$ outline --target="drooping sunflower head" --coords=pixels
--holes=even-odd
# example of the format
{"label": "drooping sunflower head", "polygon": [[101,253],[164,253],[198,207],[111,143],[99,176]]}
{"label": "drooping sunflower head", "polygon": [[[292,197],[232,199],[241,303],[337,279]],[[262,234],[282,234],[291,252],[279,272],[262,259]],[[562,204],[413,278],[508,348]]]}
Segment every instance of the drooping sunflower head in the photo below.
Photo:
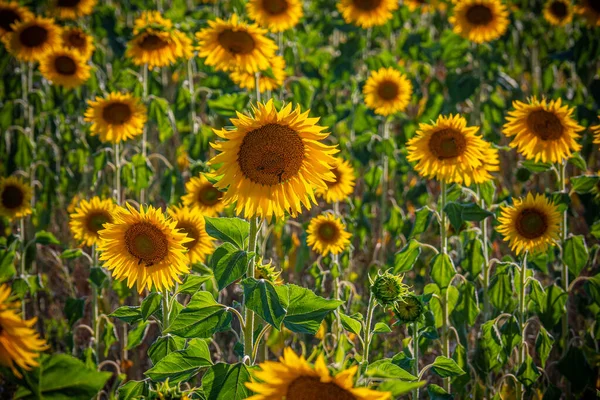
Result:
{"label": "drooping sunflower head", "polygon": [[10,1],[6,2],[4,1],[0,1],[0,38],[5,34],[13,31],[12,25],[27,19],[30,19],[34,17],[34,14],[27,8],[22,6],[16,2]]}
{"label": "drooping sunflower head", "polygon": [[354,191],[355,181],[356,179],[353,167],[351,165],[348,161],[337,158],[333,166],[332,171],[335,176],[335,181],[326,181],[326,188],[321,187],[316,190],[316,194],[324,198],[327,203],[341,202],[347,199]]}
{"label": "drooping sunflower head", "polygon": [[75,19],[89,15],[93,12],[94,7],[96,6],[97,0],[54,0],[54,11],[59,19]]}
{"label": "drooping sunflower head", "polygon": [[103,200],[96,196],[89,200],[81,200],[73,213],[70,214],[70,220],[69,225],[75,239],[88,246],[91,246],[98,243],[99,239],[98,232],[104,228],[104,224],[114,222],[113,214],[115,211],[115,205],[111,199]]}
{"label": "drooping sunflower head", "polygon": [[453,13],[449,20],[454,27],[454,32],[471,41],[477,43],[482,43],[491,41],[499,38],[506,32],[509,22],[509,14],[505,5],[499,0],[463,0],[455,2]]}
{"label": "drooping sunflower head", "polygon": [[422,302],[419,297],[413,294],[409,294],[404,296],[394,303],[394,313],[401,323],[407,323],[414,322],[420,319],[423,315],[424,307]]}
{"label": "drooping sunflower head", "polygon": [[237,15],[233,14],[229,20],[225,21],[219,18],[214,21],[209,21],[209,26],[196,34],[199,46],[199,57],[205,58],[205,65],[213,66],[216,70],[227,71],[241,70],[251,74],[268,69],[277,47],[273,41],[266,36],[267,31],[255,24],[249,24],[239,20]]}
{"label": "drooping sunflower head", "polygon": [[496,230],[503,235],[505,241],[508,241],[511,248],[517,255],[525,252],[536,253],[543,252],[558,239],[560,218],[559,208],[542,194],[533,195],[529,193],[526,198],[514,199],[514,204],[511,206],[506,206],[501,209],[501,216],[497,219],[500,223]]}
{"label": "drooping sunflower head", "polygon": [[534,96],[527,104],[516,100],[513,104],[514,111],[509,112],[506,123],[503,128],[503,133],[509,137],[514,137],[510,145],[527,158],[537,161],[558,163],[571,156],[573,152],[578,151],[582,146],[576,142],[581,136],[577,133],[585,129],[572,118],[574,109],[562,104],[560,99],[547,102],[544,98],[539,102]]}
{"label": "drooping sunflower head", "polygon": [[90,58],[95,48],[92,36],[88,34],[80,28],[76,27],[68,27],[63,29],[62,35],[62,39],[63,47],[75,50],[86,60]]}
{"label": "drooping sunflower head", "polygon": [[187,36],[180,32],[175,30],[167,30],[148,27],[140,30],[132,39],[128,44],[126,54],[127,57],[131,58],[134,64],[139,66],[146,65],[151,69],[158,67],[162,67],[173,64],[180,58],[189,58],[192,53],[192,46],[191,41]]}
{"label": "drooping sunflower head", "polygon": [[477,180],[485,175],[475,174],[474,170],[482,168],[490,145],[477,135],[478,127],[467,127],[465,118],[459,115],[439,116],[435,124],[420,124],[419,129],[414,137],[407,142],[408,155],[407,160],[417,162],[415,169],[421,176],[451,183],[464,184],[468,186],[473,182],[482,183]]}
{"label": "drooping sunflower head", "polygon": [[254,115],[246,116],[238,112],[238,118],[231,120],[235,130],[215,130],[216,135],[227,140],[211,144],[220,153],[209,161],[211,165],[220,165],[215,175],[222,176],[215,186],[220,189],[227,189],[224,199],[226,203],[237,202],[236,213],[243,213],[245,217],[258,216],[268,218],[283,217],[287,211],[294,217],[301,212],[303,207],[310,209],[311,203],[316,203],[314,192],[315,188],[326,187],[326,182],[335,179],[330,166],[336,161],[332,155],[338,152],[337,148],[321,143],[329,134],[322,131],[326,128],[317,125],[318,118],[308,118],[308,111],[303,114],[298,106],[295,110],[290,103],[278,112],[270,99],[266,104],[258,103],[253,109]]}
{"label": "drooping sunflower head", "polygon": [[[259,81],[259,89],[262,94],[267,90],[272,91],[282,86],[287,75],[285,71],[285,61],[283,57],[279,56],[274,56],[268,69],[260,72]],[[251,90],[255,89],[256,83],[255,74],[251,74],[244,70],[235,70],[230,73],[230,78],[241,88]]]}
{"label": "drooping sunflower head", "polygon": [[324,357],[320,354],[314,366],[310,365],[303,356],[297,356],[291,348],[285,348],[283,355],[278,362],[268,361],[259,364],[259,369],[252,371],[252,381],[244,384],[256,394],[247,400],[268,400],[285,398],[287,400],[304,400],[308,399],[331,400],[386,400],[391,398],[391,392],[381,392],[366,388],[360,388],[354,387],[354,377],[358,369],[357,365],[333,375],[329,372]]}
{"label": "drooping sunflower head", "polygon": [[20,61],[38,61],[51,51],[59,49],[61,45],[61,28],[55,24],[53,19],[35,16],[12,24],[13,31],[5,34],[3,38],[8,51]]}
{"label": "drooping sunflower head", "polygon": [[413,89],[411,81],[403,74],[390,66],[389,68],[382,68],[377,71],[372,72],[363,89],[363,94],[365,98],[365,104],[370,108],[374,110],[376,114],[387,116],[405,110],[410,101],[412,95]]}
{"label": "drooping sunflower head", "polygon": [[339,11],[342,15],[346,23],[353,24],[363,28],[369,28],[375,26],[380,26],[386,24],[393,16],[393,12],[398,9],[398,0],[340,0],[337,5]]}
{"label": "drooping sunflower head", "polygon": [[76,50],[63,48],[63,49],[52,51],[40,60],[40,71],[43,76],[53,84],[70,89],[78,87],[85,83],[90,77],[90,71],[91,67],[87,63],[85,59]]}
{"label": "drooping sunflower head", "polygon": [[303,16],[302,2],[299,0],[250,0],[246,6],[249,17],[257,22],[261,26],[268,28],[272,32],[282,32],[295,26]]}
{"label": "drooping sunflower head", "polygon": [[196,208],[191,209],[187,207],[177,207],[173,206],[168,209],[168,213],[176,223],[176,229],[186,234],[188,238],[193,239],[183,245],[188,249],[187,255],[191,264],[204,262],[206,256],[212,253],[214,248],[214,240],[206,233],[204,215]]}
{"label": "drooping sunflower head", "polygon": [[123,141],[131,139],[143,133],[143,128],[147,118],[147,108],[141,103],[140,99],[130,94],[122,94],[117,92],[113,92],[104,97],[96,97],[96,101],[88,100],[89,106],[85,113],[85,121],[92,123],[91,128],[91,135],[95,137],[97,134],[102,142],[119,143]]}
{"label": "drooping sunflower head", "polygon": [[570,0],[548,0],[545,5],[543,11],[544,18],[551,24],[558,26],[563,26],[571,22],[573,17],[573,8],[571,4]]}
{"label": "drooping sunflower head", "polygon": [[225,202],[223,201],[224,193],[220,190],[203,175],[202,174],[197,177],[193,177],[187,182],[185,186],[187,194],[181,198],[186,206],[197,210],[203,214],[210,217],[218,215],[225,208]]}
{"label": "drooping sunflower head", "polygon": [[127,203],[127,208],[119,207],[113,214],[114,222],[104,224],[104,229],[99,231],[100,239],[98,249],[101,253],[100,260],[104,261],[104,266],[111,271],[116,280],[127,280],[127,286],[131,288],[137,282],[137,288],[140,293],[146,288],[150,291],[153,286],[159,291],[172,288],[175,282],[181,283],[179,275],[189,273],[188,258],[186,244],[194,240],[187,237],[186,233],[176,228],[177,222],[165,217],[162,211],[151,206],[146,207],[142,206],[139,211]]}
{"label": "drooping sunflower head", "polygon": [[30,203],[32,195],[32,191],[31,187],[25,184],[18,177],[10,176],[12,177],[0,178],[0,214],[11,219],[15,219],[23,217],[32,213],[32,211]]}
{"label": "drooping sunflower head", "polygon": [[384,307],[392,305],[396,302],[401,300],[401,299],[409,294],[408,289],[410,288],[402,282],[403,277],[386,272],[378,274],[378,275],[371,286],[371,292],[377,301]]}
{"label": "drooping sunflower head", "polygon": [[600,2],[597,0],[579,0],[575,10],[579,15],[585,19],[587,24],[592,27],[596,27],[600,26]]}
{"label": "drooping sunflower head", "polygon": [[343,223],[339,218],[334,215],[329,213],[315,217],[310,222],[307,231],[307,244],[316,252],[322,255],[335,254],[341,253],[349,247],[351,234],[347,232]]}

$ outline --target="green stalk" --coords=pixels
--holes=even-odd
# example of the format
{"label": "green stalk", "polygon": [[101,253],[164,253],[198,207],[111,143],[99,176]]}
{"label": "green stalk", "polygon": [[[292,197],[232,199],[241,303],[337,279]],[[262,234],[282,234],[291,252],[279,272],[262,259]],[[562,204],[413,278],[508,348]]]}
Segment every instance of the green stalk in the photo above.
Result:
{"label": "green stalk", "polygon": [[[27,245],[26,247],[25,226],[25,217],[20,218],[21,249],[20,270],[20,275],[21,279],[25,279],[26,269],[26,251]],[[26,304],[25,299],[21,302],[22,310],[22,318],[26,320]]]}
{"label": "green stalk", "polygon": [[[380,254],[380,259],[383,264],[385,264],[385,225],[387,210],[387,203],[389,171],[389,159],[385,152],[382,156],[382,176],[381,181],[382,187],[380,211],[380,239],[381,243]],[[384,118],[383,135],[383,141],[386,142],[389,138],[389,120]]]}
{"label": "green stalk", "polygon": [[[253,365],[253,347],[254,343],[253,339],[254,323],[254,312],[247,307],[244,307],[244,315],[245,325],[243,330],[244,346],[244,361],[249,365]],[[258,237],[258,217],[253,217],[250,221],[250,229],[248,249],[249,252],[256,252]],[[256,254],[250,261],[248,265],[246,274],[247,278],[254,278],[255,274],[255,266]]]}
{"label": "green stalk", "polygon": [[[419,340],[418,333],[418,323],[414,321],[412,326],[413,332],[412,336],[413,348],[413,357],[414,359],[413,374],[415,377],[419,377],[419,351],[418,338]],[[415,388],[413,391],[413,400],[417,400],[419,397],[419,388]]]}
{"label": "green stalk", "polygon": [[[447,216],[444,209],[447,203],[447,184],[445,181],[441,181],[441,207],[440,214],[441,220],[440,224],[441,246],[441,253],[447,255],[448,253],[448,242],[446,226],[447,224]],[[442,330],[442,338],[443,356],[450,358],[450,353],[448,321],[448,289],[445,289],[443,294],[442,303],[442,315],[443,319]],[[444,378],[443,383],[444,389],[449,392],[450,390],[450,378]]]}
{"label": "green stalk", "polygon": [[165,290],[162,297],[162,329],[163,331],[167,329],[169,325],[169,317],[170,313],[169,300],[169,294],[168,290]]}
{"label": "green stalk", "polygon": [[190,129],[192,134],[195,135],[196,133],[196,104],[194,84],[193,66],[194,58],[188,60],[187,67],[188,83],[188,87],[190,94],[190,114],[191,124]]}
{"label": "green stalk", "polygon": [[[526,321],[525,298],[526,282],[527,266],[527,254],[526,252],[523,258],[522,265],[520,273],[520,277],[519,310],[519,320],[521,336],[521,340],[519,345],[518,358],[518,364],[521,365],[525,362],[525,334],[524,330]],[[517,399],[521,399],[525,391],[524,385],[520,382],[517,386]]]}
{"label": "green stalk", "polygon": [[[95,348],[96,354],[98,361],[100,356],[99,349],[99,343],[98,318],[99,313],[98,304],[98,289],[94,283],[91,284],[92,290],[92,329],[94,333]],[[96,247],[95,243],[92,247],[92,268],[97,267],[97,254]]]}
{"label": "green stalk", "polygon": [[118,205],[121,205],[121,184],[120,173],[121,171],[120,143],[115,143],[114,146],[115,168],[115,199]]}
{"label": "green stalk", "polygon": [[376,304],[375,298],[371,292],[369,299],[367,314],[365,322],[364,333],[364,345],[363,360],[362,362],[365,369],[368,365],[370,344],[371,340],[371,328],[373,315]]}
{"label": "green stalk", "polygon": [[[142,100],[143,104],[147,106],[148,90],[148,64],[145,64],[142,68],[142,75],[143,95]],[[146,160],[147,152],[147,139],[148,131],[147,124],[145,124],[143,129],[142,140],[142,153],[144,160]],[[144,204],[146,195],[146,189],[140,189],[140,205]]]}
{"label": "green stalk", "polygon": [[[484,314],[484,320],[487,320],[490,312],[490,305],[489,301],[488,290],[490,278],[489,258],[488,247],[488,228],[487,219],[484,219],[481,223],[482,238],[483,248],[484,262],[482,270],[483,280],[483,292]],[[485,209],[486,204],[484,199],[480,195],[481,191],[478,185],[478,194],[480,198],[480,205],[482,209]]]}
{"label": "green stalk", "polygon": [[[560,225],[561,235],[561,249],[562,273],[561,280],[563,285],[563,289],[567,295],[568,300],[569,282],[569,271],[568,266],[564,261],[564,248],[567,238],[568,232],[567,211],[566,209],[563,213]],[[564,340],[563,350],[563,354],[565,354],[567,350],[568,338],[569,331],[568,324],[568,304],[565,304],[565,312],[562,317],[562,340]],[[566,193],[566,161],[559,164],[558,168],[559,172],[559,183],[561,192]]]}

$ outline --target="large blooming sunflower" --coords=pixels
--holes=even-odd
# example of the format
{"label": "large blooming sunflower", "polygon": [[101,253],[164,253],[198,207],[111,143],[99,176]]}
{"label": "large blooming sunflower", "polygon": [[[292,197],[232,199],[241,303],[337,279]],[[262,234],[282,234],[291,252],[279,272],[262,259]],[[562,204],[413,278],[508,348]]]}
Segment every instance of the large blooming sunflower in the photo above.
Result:
{"label": "large blooming sunflower", "polygon": [[519,254],[526,251],[534,253],[543,252],[553,243],[558,239],[559,229],[559,225],[561,216],[557,207],[543,195],[538,194],[534,197],[530,192],[525,199],[514,199],[514,205],[502,207],[500,217],[498,218],[499,224],[497,231],[503,235],[505,241],[509,241],[510,246],[512,250]]}
{"label": "large blooming sunflower", "polygon": [[17,367],[27,371],[39,365],[37,361],[40,352],[46,350],[47,346],[45,342],[33,328],[37,321],[37,317],[29,320],[24,320],[17,314],[21,304],[16,301],[10,301],[11,293],[9,285],[0,285],[0,364],[11,369],[15,376],[22,377]]}
{"label": "large blooming sunflower", "polygon": [[13,31],[7,34],[3,37],[8,51],[21,61],[37,61],[53,50],[59,49],[61,45],[61,28],[55,24],[53,18],[33,17],[16,23],[12,25]]}
{"label": "large blooming sunflower", "polygon": [[[271,60],[270,68],[266,71],[261,71],[259,78],[259,91],[262,93],[268,90],[274,90],[280,87],[284,82],[286,77],[285,66],[285,61],[283,57],[279,56],[274,56]],[[253,90],[256,85],[255,75],[242,70],[236,70],[230,73],[230,76],[233,81],[243,89]]]}
{"label": "large blooming sunflower", "polygon": [[575,11],[585,19],[588,25],[592,27],[596,26],[596,27],[600,26],[600,2],[597,0],[579,0],[579,4],[575,7]]}
{"label": "large blooming sunflower", "polygon": [[63,47],[69,49],[73,49],[77,51],[86,60],[90,58],[95,48],[92,37],[80,28],[76,27],[69,27],[63,29],[62,37]]}
{"label": "large blooming sunflower", "polygon": [[376,114],[387,116],[405,110],[410,101],[413,90],[412,84],[406,76],[395,69],[391,67],[389,68],[382,68],[377,71],[372,72],[363,89],[363,94],[365,98],[365,104],[370,108],[374,110]]}
{"label": "large blooming sunflower", "polygon": [[308,118],[309,111],[302,113],[299,106],[293,110],[290,103],[278,112],[271,99],[265,104],[259,103],[253,109],[254,115],[246,116],[238,112],[238,118],[230,120],[236,128],[232,131],[222,130],[215,130],[216,135],[228,141],[222,141],[212,144],[215,149],[221,152],[210,161],[210,165],[220,165],[215,175],[223,175],[215,186],[221,189],[227,189],[224,199],[226,203],[237,201],[236,212],[243,213],[245,217],[283,217],[286,211],[295,216],[302,211],[302,205],[308,209],[316,202],[314,189],[327,186],[325,181],[331,181],[335,179],[330,166],[336,161],[332,155],[339,151],[333,146],[328,146],[320,142],[329,135],[321,132],[326,128],[317,125],[318,118]]}
{"label": "large blooming sunflower", "polygon": [[7,217],[10,219],[20,218],[32,213],[30,203],[32,195],[32,190],[29,186],[25,184],[17,177],[12,176],[5,178],[0,178],[0,215]]}
{"label": "large blooming sunflower", "polygon": [[90,71],[91,67],[87,63],[85,59],[76,50],[63,48],[49,53],[40,61],[40,71],[43,76],[55,85],[62,86],[66,88],[73,88],[78,87],[85,83],[90,77]]}
{"label": "large blooming sunflower", "polygon": [[98,232],[104,228],[104,224],[114,222],[113,214],[116,207],[112,200],[102,200],[98,197],[94,197],[89,201],[85,200],[81,200],[79,204],[70,215],[70,220],[69,225],[75,239],[81,242],[85,245],[90,246],[97,244],[99,240],[99,236]]}
{"label": "large blooming sunflower", "polygon": [[175,63],[178,58],[190,58],[192,53],[192,48],[191,39],[181,32],[174,30],[165,30],[154,28],[146,27],[136,34],[128,44],[126,56],[132,59],[133,63],[138,66],[147,65],[151,69],[158,67],[163,67]]}
{"label": "large blooming sunflower", "polygon": [[277,47],[273,41],[264,35],[268,32],[254,24],[250,24],[240,21],[237,15],[233,14],[228,22],[218,18],[214,21],[209,21],[209,26],[196,34],[199,44],[199,57],[205,58],[205,64],[213,67],[218,70],[227,71],[241,70],[251,74],[268,69]]}
{"label": "large blooming sunflower", "polygon": [[503,128],[503,132],[507,137],[515,137],[509,145],[516,149],[528,159],[545,162],[559,162],[571,156],[573,152],[577,151],[582,147],[576,141],[581,136],[577,133],[584,129],[571,117],[575,109],[562,104],[561,99],[548,102],[544,99],[540,102],[534,97],[530,99],[529,104],[517,101],[512,104],[515,110],[511,111]]}
{"label": "large blooming sunflower", "polygon": [[54,10],[57,15],[59,19],[75,19],[86,16],[91,14],[98,0],[55,0],[54,5]]}
{"label": "large blooming sunflower", "polygon": [[24,7],[15,2],[9,1],[8,2],[0,1],[0,38],[6,33],[14,31],[12,25],[21,21],[35,17],[34,14]]}
{"label": "large blooming sunflower", "polygon": [[314,251],[322,255],[326,255],[330,253],[335,254],[339,254],[349,247],[351,234],[345,230],[345,226],[339,218],[332,214],[324,214],[311,219],[307,231],[307,245],[312,247]]}
{"label": "large blooming sunflower", "polygon": [[205,229],[205,222],[204,215],[197,209],[191,209],[187,207],[169,207],[168,213],[176,223],[176,228],[185,233],[192,241],[183,244],[188,250],[189,263],[197,263],[204,262],[207,255],[212,254],[214,247],[214,242],[211,236],[208,235]]}
{"label": "large blooming sunflower", "polygon": [[146,108],[137,97],[129,94],[124,94],[113,92],[103,98],[97,96],[95,101],[89,100],[88,102],[89,106],[85,113],[85,122],[92,122],[91,131],[92,136],[98,135],[102,142],[118,143],[135,137],[143,133],[143,128],[147,118],[147,112]]}
{"label": "large blooming sunflower", "polygon": [[273,32],[281,32],[286,30],[295,26],[303,16],[302,1],[298,0],[249,0],[246,6],[249,17],[254,20],[260,25],[266,27]]}
{"label": "large blooming sunflower", "polygon": [[499,0],[462,0],[456,2],[454,7],[453,14],[450,18],[450,22],[454,27],[454,32],[471,41],[478,43],[488,42],[499,38],[505,33],[509,23],[508,12],[506,6]]}
{"label": "large blooming sunflower", "polygon": [[305,400],[309,399],[328,400],[386,400],[391,398],[391,393],[377,391],[367,388],[354,388],[354,378],[359,366],[354,366],[332,377],[321,354],[312,368],[303,356],[297,356],[291,348],[285,348],[284,353],[279,362],[267,361],[259,364],[260,369],[252,372],[252,381],[244,384],[256,394],[247,400],[279,400],[284,398],[288,400]]}
{"label": "large blooming sunflower", "polygon": [[194,240],[187,237],[185,232],[176,229],[176,222],[166,218],[162,211],[151,206],[143,207],[138,211],[127,203],[127,208],[120,207],[113,215],[115,223],[106,223],[103,230],[99,231],[100,239],[98,249],[101,253],[100,260],[104,261],[104,266],[111,271],[117,280],[127,280],[127,285],[130,289],[137,282],[137,288],[140,293],[146,288],[150,290],[153,286],[160,291],[171,288],[175,282],[181,283],[179,275],[189,272],[188,259],[185,244]]}
{"label": "large blooming sunflower", "polygon": [[196,209],[204,215],[211,217],[215,216],[223,210],[225,206],[223,199],[224,193],[221,191],[207,179],[203,174],[197,177],[193,177],[187,182],[185,186],[187,194],[181,198],[185,205],[191,208]]}
{"label": "large blooming sunflower", "polygon": [[573,17],[573,9],[571,5],[570,0],[548,0],[545,5],[543,11],[544,18],[551,24],[558,26],[563,26],[571,22]]}
{"label": "large blooming sunflower", "polygon": [[355,177],[354,170],[348,161],[338,158],[333,165],[332,171],[335,176],[335,180],[330,182],[326,181],[326,188],[321,187],[316,190],[316,194],[324,198],[327,203],[340,202],[345,200],[353,193],[355,184]]}
{"label": "large blooming sunflower", "polygon": [[342,15],[345,21],[363,28],[369,28],[375,26],[385,25],[392,17],[394,11],[398,9],[398,0],[340,0],[337,5],[338,10]]}
{"label": "large blooming sunflower", "polygon": [[464,184],[468,186],[472,183],[481,183],[488,179],[483,179],[482,175],[473,172],[483,166],[489,146],[477,133],[479,127],[467,127],[465,118],[459,115],[439,116],[435,124],[420,124],[419,129],[414,137],[407,142],[408,160],[418,162],[414,169],[424,177],[433,178],[450,183]]}

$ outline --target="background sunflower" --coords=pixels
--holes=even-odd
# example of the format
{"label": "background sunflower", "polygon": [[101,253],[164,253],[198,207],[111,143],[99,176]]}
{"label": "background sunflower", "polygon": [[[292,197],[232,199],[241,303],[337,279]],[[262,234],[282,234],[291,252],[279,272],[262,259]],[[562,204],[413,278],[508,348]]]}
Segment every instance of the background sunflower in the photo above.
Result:
{"label": "background sunflower", "polygon": [[133,138],[143,133],[143,128],[147,118],[147,111],[145,106],[141,103],[140,99],[130,94],[125,94],[113,92],[104,97],[96,97],[96,101],[88,100],[89,106],[85,113],[85,121],[92,123],[91,128],[92,137],[98,135],[102,142],[119,143]]}
{"label": "background sunflower", "polygon": [[343,223],[340,219],[331,214],[326,214],[315,217],[311,220],[307,229],[307,244],[316,252],[322,255],[335,254],[339,254],[348,248],[350,244],[351,233],[347,232]]}

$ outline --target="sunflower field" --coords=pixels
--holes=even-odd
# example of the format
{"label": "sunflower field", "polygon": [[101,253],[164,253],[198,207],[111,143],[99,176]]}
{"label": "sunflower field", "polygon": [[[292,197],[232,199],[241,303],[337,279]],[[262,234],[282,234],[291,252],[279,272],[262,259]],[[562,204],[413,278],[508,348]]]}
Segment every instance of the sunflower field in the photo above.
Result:
{"label": "sunflower field", "polygon": [[600,0],[0,0],[0,399],[371,400],[412,399],[595,399],[600,393]]}

